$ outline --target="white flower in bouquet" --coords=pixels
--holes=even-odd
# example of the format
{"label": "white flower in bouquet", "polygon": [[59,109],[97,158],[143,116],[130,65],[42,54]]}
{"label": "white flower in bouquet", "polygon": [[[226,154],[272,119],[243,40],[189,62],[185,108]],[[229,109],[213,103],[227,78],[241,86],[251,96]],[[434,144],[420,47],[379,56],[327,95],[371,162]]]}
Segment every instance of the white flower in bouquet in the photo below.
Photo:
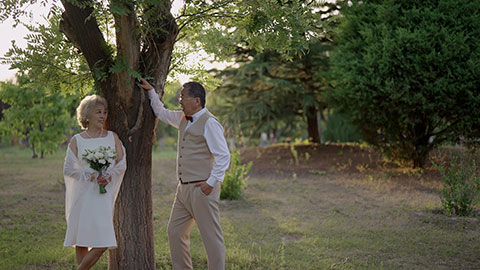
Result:
{"label": "white flower in bouquet", "polygon": [[[89,164],[91,168],[99,173],[99,176],[102,176],[102,174],[114,161],[117,156],[115,150],[110,147],[101,146],[94,150],[85,149],[85,151],[82,155],[83,159]],[[105,185],[99,184],[100,188],[100,193],[106,193]]]}
{"label": "white flower in bouquet", "polygon": [[104,157],[104,153],[100,152],[96,152],[94,155],[97,160],[99,160],[103,158]]}

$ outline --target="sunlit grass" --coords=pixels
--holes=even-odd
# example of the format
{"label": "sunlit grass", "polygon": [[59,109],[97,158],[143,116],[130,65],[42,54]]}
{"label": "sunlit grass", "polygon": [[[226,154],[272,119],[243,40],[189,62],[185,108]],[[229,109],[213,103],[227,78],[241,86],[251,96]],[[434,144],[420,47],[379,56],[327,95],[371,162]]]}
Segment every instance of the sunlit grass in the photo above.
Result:
{"label": "sunlit grass", "polygon": [[167,160],[176,159],[176,151],[170,150],[166,151],[156,151],[152,152],[152,156],[154,160]]}
{"label": "sunlit grass", "polygon": [[[242,201],[221,201],[221,222],[227,249],[227,269],[428,269],[476,269],[480,260],[480,223],[478,218],[451,220],[439,215],[432,214],[432,209],[437,209],[440,205],[437,192],[439,188],[436,183],[419,180],[419,185],[403,186],[392,179],[393,175],[371,172],[367,175],[359,176],[327,173],[298,175],[294,181],[290,174],[272,174],[267,177],[250,176]],[[62,169],[64,149],[43,159],[32,159],[29,150],[2,148],[0,154],[0,269],[75,269],[75,256],[73,248],[62,246],[65,230],[64,209],[64,188],[62,182]],[[176,188],[175,165],[175,151],[153,152],[153,197],[155,256],[157,269],[171,269],[171,263],[166,228]],[[198,229],[194,227],[191,236],[191,253],[195,269],[207,269],[206,255]],[[94,269],[107,269],[107,255],[104,255]]]}

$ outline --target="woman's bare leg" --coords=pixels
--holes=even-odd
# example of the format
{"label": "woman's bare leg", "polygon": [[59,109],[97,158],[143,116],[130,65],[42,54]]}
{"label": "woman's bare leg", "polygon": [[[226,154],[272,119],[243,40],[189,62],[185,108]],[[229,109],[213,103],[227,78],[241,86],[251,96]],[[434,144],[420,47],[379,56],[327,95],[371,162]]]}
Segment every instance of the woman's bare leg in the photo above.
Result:
{"label": "woman's bare leg", "polygon": [[86,255],[88,252],[88,247],[86,247],[76,246],[76,255],[77,265],[80,265],[83,259]]}
{"label": "woman's bare leg", "polygon": [[84,257],[81,263],[78,268],[78,270],[87,270],[91,268],[99,259],[105,251],[108,248],[92,248]]}

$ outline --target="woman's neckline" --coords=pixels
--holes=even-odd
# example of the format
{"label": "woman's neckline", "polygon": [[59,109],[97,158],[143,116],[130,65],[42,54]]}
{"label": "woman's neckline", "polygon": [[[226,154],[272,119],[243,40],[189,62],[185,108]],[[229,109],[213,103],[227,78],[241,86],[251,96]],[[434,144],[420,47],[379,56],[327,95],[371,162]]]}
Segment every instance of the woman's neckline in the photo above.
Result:
{"label": "woman's neckline", "polygon": [[109,132],[108,130],[104,130],[105,132],[105,136],[97,137],[86,137],[83,135],[87,135],[87,136],[89,135],[84,133],[86,133],[85,131],[79,134],[83,139],[87,139],[87,140],[91,139],[95,139],[106,138],[108,136]]}

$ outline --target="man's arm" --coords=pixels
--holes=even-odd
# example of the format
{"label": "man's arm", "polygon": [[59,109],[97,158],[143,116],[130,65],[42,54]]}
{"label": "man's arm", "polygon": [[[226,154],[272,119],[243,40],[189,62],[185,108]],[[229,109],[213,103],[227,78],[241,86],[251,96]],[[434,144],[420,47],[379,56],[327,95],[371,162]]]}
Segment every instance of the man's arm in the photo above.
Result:
{"label": "man's arm", "polygon": [[177,111],[169,110],[165,109],[163,102],[161,102],[159,96],[154,89],[146,80],[142,79],[138,85],[147,91],[150,100],[150,104],[154,113],[158,119],[177,128],[179,127],[181,121],[184,116],[183,111]]}
{"label": "man's arm", "polygon": [[212,191],[214,185],[218,182],[223,182],[226,170],[228,169],[230,161],[230,153],[224,136],[223,135],[223,128],[217,120],[213,118],[209,118],[206,123],[205,127],[204,136],[210,151],[213,154],[215,163],[213,167],[209,177],[206,182],[200,182],[199,184],[195,184],[195,187],[200,187],[201,191],[206,195],[209,195]]}
{"label": "man's arm", "polygon": [[216,119],[211,118],[206,121],[204,136],[210,151],[214,157],[215,164],[212,169],[210,176],[207,180],[207,185],[214,186],[218,182],[223,182],[225,174],[225,172],[228,168],[230,163],[230,152],[228,148],[226,140],[223,133],[224,133],[223,127],[221,125]]}

